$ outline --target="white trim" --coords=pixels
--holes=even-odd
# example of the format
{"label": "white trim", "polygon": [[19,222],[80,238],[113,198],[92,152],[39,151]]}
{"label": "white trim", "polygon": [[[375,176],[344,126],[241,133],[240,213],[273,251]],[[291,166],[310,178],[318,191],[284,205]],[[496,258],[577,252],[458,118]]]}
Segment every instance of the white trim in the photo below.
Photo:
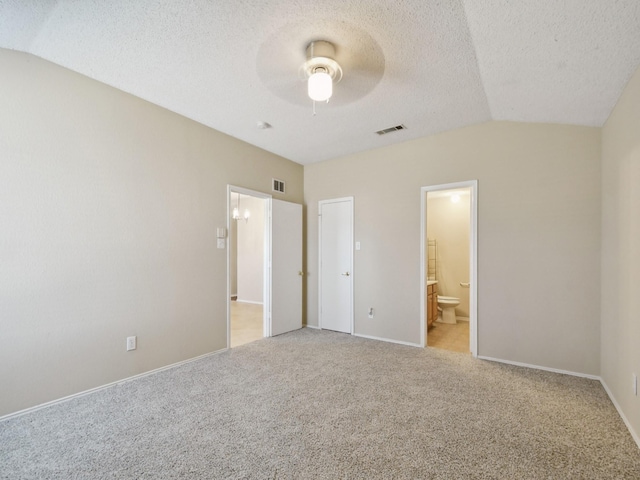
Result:
{"label": "white trim", "polygon": [[320,326],[306,325],[307,324],[303,325],[303,328],[308,328],[318,330],[320,330]]}
{"label": "white trim", "polygon": [[478,277],[477,273],[478,257],[478,180],[467,181],[421,187],[421,215],[420,224],[421,228],[420,239],[420,269],[421,273],[420,284],[420,336],[420,345],[425,348],[427,335],[425,306],[426,298],[426,287],[425,283],[426,273],[426,217],[426,205],[428,192],[466,188],[470,188],[470,246],[470,282],[469,335],[469,348],[473,357],[478,357],[478,314],[477,307]]}
{"label": "white trim", "polygon": [[425,304],[427,300],[426,289],[427,288],[426,281],[427,272],[425,269],[428,253],[428,249],[425,245],[427,241],[426,228],[426,205],[427,195],[424,187],[421,188],[420,205],[420,290],[420,341],[419,343],[422,348],[426,347],[427,324]]}
{"label": "white trim", "polygon": [[351,308],[350,315],[350,329],[349,334],[354,335],[355,330],[354,311],[354,278],[355,274],[354,269],[354,240],[355,236],[354,227],[355,220],[354,215],[354,196],[322,200],[318,201],[318,268],[319,275],[318,290],[318,328],[322,330],[322,314],[321,310],[322,302],[322,223],[321,219],[322,205],[327,204],[344,202],[348,202],[351,208],[351,222],[350,241],[351,245],[350,266],[349,291]]}
{"label": "white trim", "polygon": [[354,200],[354,196],[346,196],[348,197],[344,197],[334,198],[325,200],[321,200],[317,203],[321,204],[330,203],[335,203],[347,201],[352,201]]}
{"label": "white trim", "polygon": [[[272,195],[238,186],[227,184],[227,207],[226,214],[227,232],[231,232],[231,192],[247,195],[265,200],[265,209],[264,258],[263,299],[263,336],[267,337],[271,336],[271,221]],[[227,322],[227,348],[231,348],[231,298],[230,291],[231,287],[230,272],[230,250],[227,237],[226,259],[227,261]],[[260,304],[260,302],[254,302],[244,301],[244,303],[253,303]]]}
{"label": "white trim", "polygon": [[272,335],[272,246],[272,196],[268,195],[263,197],[266,201],[265,207],[264,238],[264,266],[263,289],[263,337],[271,337]]}
{"label": "white trim", "polygon": [[385,338],[373,336],[354,333],[353,335],[357,337],[373,340],[396,344],[404,345],[406,346],[424,348],[424,346],[417,343],[402,341]]}
{"label": "white trim", "polygon": [[611,391],[603,379],[600,376],[599,380],[608,395],[610,399],[623,421],[627,427],[632,437],[636,443],[640,449],[640,436],[636,433],[631,424],[626,417],[623,412],[623,411],[616,400]]}
{"label": "white trim", "polygon": [[264,266],[263,289],[263,337],[272,337],[272,245],[272,195],[265,196],[266,202],[265,206],[264,239]]}
{"label": "white trim", "polygon": [[490,357],[483,356],[479,356],[476,358],[483,360],[511,365],[556,373],[568,375],[590,379],[595,380],[600,380],[600,376],[594,375],[564,370],[548,367],[507,360]]}
{"label": "white trim", "polygon": [[129,377],[83,391],[60,398],[2,416],[0,416],[0,422],[40,410],[47,407],[66,402],[70,400],[92,394],[102,390],[106,389],[154,374],[200,360],[204,358],[222,353],[228,350],[227,347],[222,349],[185,360]]}
{"label": "white trim", "polygon": [[258,305],[263,305],[263,302],[260,302],[247,300],[239,299],[239,298],[234,301],[237,303],[242,303]]}

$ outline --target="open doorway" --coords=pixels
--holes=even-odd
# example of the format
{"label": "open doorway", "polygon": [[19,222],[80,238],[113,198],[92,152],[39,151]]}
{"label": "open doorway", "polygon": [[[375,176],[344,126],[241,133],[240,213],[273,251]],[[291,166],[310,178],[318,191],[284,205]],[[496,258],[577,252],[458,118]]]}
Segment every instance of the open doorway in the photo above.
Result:
{"label": "open doorway", "polygon": [[229,313],[228,346],[232,348],[258,340],[268,335],[267,314],[269,310],[268,291],[269,232],[268,217],[270,196],[237,187],[229,187],[229,249]]}
{"label": "open doorway", "polygon": [[302,328],[302,285],[304,273],[302,269],[302,205],[273,198],[267,194],[229,185],[227,200],[228,209],[227,222],[228,235],[227,262],[227,347],[230,348],[266,337],[278,335]]}
{"label": "open doorway", "polygon": [[421,263],[422,295],[422,345],[432,346],[460,352],[470,352],[473,356],[477,356],[477,181],[422,187],[422,227],[421,231],[422,259]]}

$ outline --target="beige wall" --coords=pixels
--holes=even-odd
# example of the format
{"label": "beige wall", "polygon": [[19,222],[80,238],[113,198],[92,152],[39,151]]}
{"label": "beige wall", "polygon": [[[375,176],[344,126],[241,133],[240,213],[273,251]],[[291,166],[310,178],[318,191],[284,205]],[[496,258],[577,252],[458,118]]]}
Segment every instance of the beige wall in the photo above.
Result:
{"label": "beige wall", "polygon": [[[361,250],[355,252],[354,284],[356,333],[416,344],[420,343],[420,187],[478,179],[478,301],[479,355],[595,375],[599,374],[600,246],[600,129],[587,127],[491,122],[304,167],[304,193],[307,206],[307,323],[317,325],[318,288],[317,269],[317,201],[351,195],[355,196],[355,241],[361,241]],[[367,318],[368,305],[377,308],[374,319]]]}
{"label": "beige wall", "polygon": [[[287,201],[302,202],[302,167],[168,111],[28,54],[0,50],[0,307],[0,415],[12,412],[226,347],[226,252],[216,249],[216,227],[226,226],[227,183],[269,193],[272,176],[287,181]],[[125,352],[125,337],[138,335],[138,350]]]}
{"label": "beige wall", "polygon": [[469,317],[470,288],[461,287],[460,283],[470,283],[470,224],[471,218],[469,189],[465,189],[467,193],[462,195],[457,203],[453,203],[450,196],[441,196],[439,192],[427,192],[427,234],[429,239],[435,239],[437,243],[436,272],[438,294],[460,298],[460,304],[455,310],[458,317]]}
{"label": "beige wall", "polygon": [[602,259],[601,366],[602,378],[612,393],[635,433],[636,441],[640,442],[640,396],[634,396],[632,388],[632,373],[640,375],[640,157],[640,69],[630,81],[605,125],[602,134],[602,190],[603,194],[602,223]]}

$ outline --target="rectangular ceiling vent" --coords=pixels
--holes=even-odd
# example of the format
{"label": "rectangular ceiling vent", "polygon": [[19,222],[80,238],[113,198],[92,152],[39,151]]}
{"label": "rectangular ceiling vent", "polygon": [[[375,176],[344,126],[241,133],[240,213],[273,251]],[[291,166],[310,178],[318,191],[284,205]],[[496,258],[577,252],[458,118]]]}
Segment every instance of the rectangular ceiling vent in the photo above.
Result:
{"label": "rectangular ceiling vent", "polygon": [[285,193],[285,182],[274,178],[273,180],[272,178],[272,190],[276,192]]}
{"label": "rectangular ceiling vent", "polygon": [[397,131],[406,129],[407,128],[403,125],[401,124],[396,126],[377,131],[376,133],[379,135],[382,135]]}

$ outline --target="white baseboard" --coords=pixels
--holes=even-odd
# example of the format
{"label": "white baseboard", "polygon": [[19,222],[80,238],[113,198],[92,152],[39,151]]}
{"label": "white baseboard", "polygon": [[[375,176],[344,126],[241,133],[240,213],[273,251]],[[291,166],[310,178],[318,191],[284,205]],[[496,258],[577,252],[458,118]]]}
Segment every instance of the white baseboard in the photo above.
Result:
{"label": "white baseboard", "polygon": [[632,437],[636,443],[640,449],[640,436],[635,431],[623,412],[611,391],[605,382],[601,377],[600,382],[605,390],[620,416],[627,427]]}
{"label": "white baseboard", "polygon": [[0,422],[39,410],[57,404],[66,402],[75,398],[81,397],[137,379],[181,366],[201,359],[221,353],[229,349],[224,347],[223,349],[208,353],[189,359],[172,364],[119,380],[83,391],[54,400],[47,402],[15,412],[0,416]]}
{"label": "white baseboard", "polygon": [[523,367],[546,371],[579,377],[586,378],[594,380],[600,380],[600,376],[582,373],[541,366],[506,360],[483,356],[479,356],[476,358],[483,360]]}
{"label": "white baseboard", "polygon": [[238,303],[243,303],[259,305],[263,305],[263,302],[260,302],[248,300],[237,298],[236,301]]}
{"label": "white baseboard", "polygon": [[415,343],[396,340],[378,337],[366,335],[358,334],[352,334],[357,337],[363,338],[380,341],[390,343],[398,344],[407,346],[423,348],[419,343]]}
{"label": "white baseboard", "polygon": [[306,325],[303,325],[304,328],[308,328],[313,329],[320,330],[320,327],[311,325],[304,324]]}

